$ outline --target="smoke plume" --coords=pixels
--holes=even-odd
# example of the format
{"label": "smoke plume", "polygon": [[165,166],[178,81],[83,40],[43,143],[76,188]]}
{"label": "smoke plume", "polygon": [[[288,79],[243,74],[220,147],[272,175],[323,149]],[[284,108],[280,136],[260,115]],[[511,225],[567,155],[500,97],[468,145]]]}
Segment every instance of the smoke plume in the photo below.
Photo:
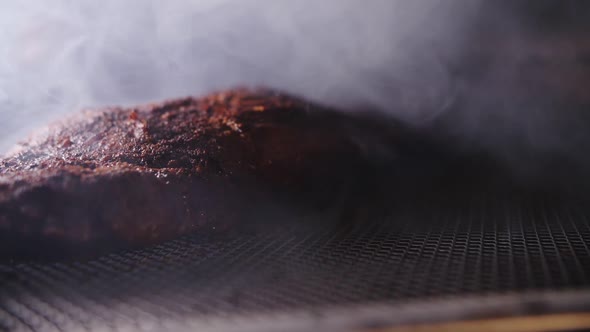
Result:
{"label": "smoke plume", "polygon": [[566,39],[560,37],[560,21],[571,21],[579,2],[562,1],[560,17],[547,21],[543,15],[555,12],[554,8],[545,8],[547,1],[520,1],[518,5],[496,2],[460,0],[322,0],[126,0],[7,0],[0,5],[0,153],[36,126],[81,108],[117,104],[125,105],[188,95],[197,95],[234,86],[266,86],[344,109],[369,109],[381,111],[418,126],[439,126],[462,142],[484,146],[508,159],[522,155],[522,151],[549,151],[577,155],[587,146],[586,130],[577,113],[557,111],[564,100],[590,101],[583,87],[587,73],[571,65],[579,47],[571,32]]}
{"label": "smoke plume", "polygon": [[347,108],[359,105],[371,105],[411,120],[429,115],[405,112],[397,106],[409,102],[420,103],[420,110],[433,109],[446,102],[448,78],[435,53],[418,49],[449,33],[455,24],[449,17],[453,10],[460,9],[454,16],[462,21],[474,9],[447,4],[443,1],[339,0],[314,1],[264,0],[130,0],[126,1],[62,0],[10,0],[0,5],[0,141],[3,149],[24,132],[65,112],[109,104],[130,104],[188,95],[200,94],[237,85],[263,85],[325,103]]}

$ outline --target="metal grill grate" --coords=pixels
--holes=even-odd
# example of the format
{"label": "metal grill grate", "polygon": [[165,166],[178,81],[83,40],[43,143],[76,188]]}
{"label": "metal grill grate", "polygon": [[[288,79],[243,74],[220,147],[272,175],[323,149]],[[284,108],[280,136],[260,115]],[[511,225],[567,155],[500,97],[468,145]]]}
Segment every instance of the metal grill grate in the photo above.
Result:
{"label": "metal grill grate", "polygon": [[72,330],[132,326],[140,328],[163,321],[246,313],[271,313],[281,311],[382,302],[394,304],[414,300],[483,294],[500,294],[512,292],[584,289],[590,287],[590,224],[585,204],[526,198],[494,200],[473,196],[458,203],[423,201],[417,206],[394,213],[381,211],[358,217],[358,221],[337,227],[312,226],[310,221],[272,231],[231,234],[194,235],[145,250],[119,253],[84,262],[56,263],[13,263],[0,266],[0,328],[41,331],[52,330]]}

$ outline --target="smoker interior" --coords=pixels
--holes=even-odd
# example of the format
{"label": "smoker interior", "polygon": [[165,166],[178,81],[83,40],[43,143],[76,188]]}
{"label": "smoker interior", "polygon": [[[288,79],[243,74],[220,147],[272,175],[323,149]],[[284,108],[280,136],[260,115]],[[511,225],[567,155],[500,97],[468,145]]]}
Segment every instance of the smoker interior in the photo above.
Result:
{"label": "smoker interior", "polygon": [[[114,253],[86,259],[39,261],[21,260],[3,261],[0,267],[0,329],[41,331],[116,330],[160,330],[205,329],[223,321],[222,329],[247,330],[248,324],[261,324],[275,331],[280,317],[300,317],[294,322],[310,322],[309,329],[328,329],[332,319],[346,318],[348,323],[339,330],[373,328],[399,324],[474,317],[470,310],[492,298],[506,295],[511,301],[525,301],[513,309],[506,303],[481,307],[475,317],[585,311],[590,304],[590,208],[584,191],[567,190],[563,185],[539,186],[537,181],[518,182],[480,158],[469,155],[451,158],[420,145],[404,169],[398,171],[398,185],[386,183],[391,193],[373,191],[366,185],[351,191],[352,199],[334,208],[317,212],[265,214],[265,221],[255,226],[220,232],[204,231],[152,247]],[[355,318],[363,309],[377,305],[389,308],[381,320]],[[454,307],[453,312],[434,314],[437,309]],[[528,304],[530,293],[541,297]],[[413,315],[401,310],[410,306]],[[444,307],[432,305],[446,300]],[[348,309],[346,314],[331,312]],[[483,299],[464,302],[470,298]]]}
{"label": "smoker interior", "polygon": [[[333,206],[319,210],[271,206],[257,214],[259,219],[227,231],[202,230],[160,245],[81,258],[54,258],[42,260],[0,260],[0,330],[45,331],[115,330],[130,331],[185,331],[367,330],[433,322],[515,316],[590,312],[590,194],[586,167],[575,167],[561,156],[526,163],[525,169],[505,168],[499,160],[480,151],[459,151],[446,148],[454,143],[419,133],[400,143],[393,168],[374,172],[364,170],[365,178],[355,179]],[[469,107],[491,92],[490,100],[501,100],[512,88],[528,93],[525,104],[556,107],[546,95],[553,94],[574,106],[565,108],[582,128],[589,123],[586,92],[560,95],[564,91],[575,91],[586,83],[588,57],[584,51],[570,68],[568,48],[554,47],[549,42],[550,56],[534,55],[514,68],[524,68],[512,87],[502,82],[483,86],[482,93],[470,97],[471,80],[484,75],[486,64],[495,63],[484,54],[470,62],[456,57],[456,76],[464,75],[466,97],[456,99],[459,107]],[[583,22],[583,9],[554,10],[558,2],[538,1],[565,18],[546,25],[545,10],[532,18],[550,29],[578,14]],[[510,48],[497,47],[493,38],[480,38],[483,44],[500,53]],[[509,66],[497,76],[512,78]],[[448,121],[458,120],[450,109]],[[466,70],[466,63],[474,66],[473,72]],[[490,66],[491,73],[503,68]],[[508,37],[501,31],[498,41]],[[488,87],[500,88],[496,95]],[[588,145],[579,148],[583,153]]]}

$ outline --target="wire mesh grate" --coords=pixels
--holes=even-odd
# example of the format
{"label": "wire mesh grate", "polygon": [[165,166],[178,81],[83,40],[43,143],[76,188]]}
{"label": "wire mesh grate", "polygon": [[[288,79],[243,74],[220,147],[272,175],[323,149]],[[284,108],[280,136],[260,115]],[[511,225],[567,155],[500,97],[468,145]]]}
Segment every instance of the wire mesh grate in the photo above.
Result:
{"label": "wire mesh grate", "polygon": [[328,306],[353,305],[376,302],[399,303],[410,300],[534,290],[567,290],[588,288],[590,284],[590,224],[585,204],[522,198],[494,200],[474,196],[457,204],[437,203],[425,200],[405,212],[377,211],[347,225],[310,227],[296,224],[266,232],[211,234],[196,234],[147,249],[113,254],[88,261],[41,263],[7,263],[0,266],[0,328],[40,331],[110,328],[131,324],[140,330],[144,324],[155,324],[164,319],[182,320],[191,317],[206,317],[233,314],[262,313]]}

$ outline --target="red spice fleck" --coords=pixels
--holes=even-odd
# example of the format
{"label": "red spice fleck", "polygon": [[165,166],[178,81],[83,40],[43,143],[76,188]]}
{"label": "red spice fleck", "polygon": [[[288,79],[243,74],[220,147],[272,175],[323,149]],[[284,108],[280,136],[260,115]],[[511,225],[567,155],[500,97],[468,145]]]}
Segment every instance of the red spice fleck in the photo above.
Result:
{"label": "red spice fleck", "polygon": [[65,148],[69,147],[73,144],[69,137],[65,137],[60,140],[59,144],[61,147],[65,147]]}

